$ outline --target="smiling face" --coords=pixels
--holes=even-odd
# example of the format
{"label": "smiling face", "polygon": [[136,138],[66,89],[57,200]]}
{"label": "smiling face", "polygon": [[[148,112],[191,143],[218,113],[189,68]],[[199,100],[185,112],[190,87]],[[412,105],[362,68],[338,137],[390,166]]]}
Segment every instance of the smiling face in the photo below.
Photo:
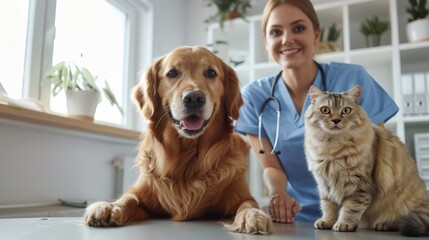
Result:
{"label": "smiling face", "polygon": [[224,90],[222,81],[224,75],[222,66],[217,58],[207,50],[202,48],[179,48],[174,51],[165,57],[163,61],[162,67],[158,74],[160,79],[158,91],[162,99],[162,104],[164,108],[169,108],[170,114],[173,121],[181,134],[185,136],[194,137],[198,136],[203,130],[208,123],[213,113],[219,105],[221,98],[224,94]]}
{"label": "smiling face", "polygon": [[318,44],[320,35],[320,28],[314,29],[313,24],[307,15],[297,7],[291,4],[281,4],[271,10],[267,23],[264,35],[265,46],[271,58],[283,68],[296,68],[312,62],[312,58],[315,53],[317,44]]}
{"label": "smiling face", "polygon": [[239,115],[239,109],[243,102],[241,97],[238,78],[234,70],[206,48],[185,46],[177,48],[170,53],[160,58],[148,67],[142,80],[134,87],[133,96],[136,104],[142,112],[144,117],[152,122],[153,131],[163,132],[162,128],[175,129],[182,136],[188,138],[197,138],[209,129],[218,134],[224,131],[232,131],[232,119],[237,119]]}

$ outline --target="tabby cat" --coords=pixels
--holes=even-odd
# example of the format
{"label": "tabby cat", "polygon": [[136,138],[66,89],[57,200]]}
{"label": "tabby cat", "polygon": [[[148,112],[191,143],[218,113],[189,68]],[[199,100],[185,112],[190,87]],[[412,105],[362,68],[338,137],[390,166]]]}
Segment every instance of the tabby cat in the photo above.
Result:
{"label": "tabby cat", "polygon": [[345,232],[356,231],[357,227],[369,228],[380,231],[395,231],[400,230],[402,235],[409,236],[429,236],[429,196],[426,190],[423,180],[419,177],[415,161],[410,157],[404,144],[395,136],[386,129],[372,124],[365,111],[359,104],[361,88],[356,86],[346,93],[331,93],[323,92],[315,86],[310,87],[311,104],[305,114],[305,151],[309,169],[315,177],[318,187],[323,216],[314,223],[314,227],[318,229],[331,229],[335,231]]}

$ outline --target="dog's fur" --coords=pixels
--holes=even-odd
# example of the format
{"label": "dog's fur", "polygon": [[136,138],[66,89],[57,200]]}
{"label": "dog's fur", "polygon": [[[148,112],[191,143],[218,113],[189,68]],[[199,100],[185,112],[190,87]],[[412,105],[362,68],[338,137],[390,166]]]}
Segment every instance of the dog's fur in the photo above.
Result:
{"label": "dog's fur", "polygon": [[140,169],[140,175],[136,183],[116,202],[97,202],[87,207],[83,222],[93,227],[120,225],[149,218],[169,217],[176,221],[207,218],[234,219],[223,225],[232,231],[254,234],[265,234],[270,232],[271,221],[267,214],[262,211],[250,193],[245,178],[247,164],[248,144],[237,134],[233,132],[233,119],[239,118],[239,108],[243,103],[239,89],[239,82],[235,72],[220,59],[203,47],[180,47],[155,61],[146,71],[144,78],[134,89],[133,96],[138,107],[144,117],[149,120],[149,125],[140,142],[136,163]]}

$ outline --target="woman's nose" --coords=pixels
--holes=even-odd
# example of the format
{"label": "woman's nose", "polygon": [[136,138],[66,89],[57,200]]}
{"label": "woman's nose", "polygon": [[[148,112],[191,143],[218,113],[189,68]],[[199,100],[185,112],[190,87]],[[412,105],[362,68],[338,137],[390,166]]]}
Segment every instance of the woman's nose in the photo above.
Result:
{"label": "woman's nose", "polygon": [[292,34],[289,34],[285,33],[282,35],[281,44],[284,45],[289,45],[293,42],[293,38]]}

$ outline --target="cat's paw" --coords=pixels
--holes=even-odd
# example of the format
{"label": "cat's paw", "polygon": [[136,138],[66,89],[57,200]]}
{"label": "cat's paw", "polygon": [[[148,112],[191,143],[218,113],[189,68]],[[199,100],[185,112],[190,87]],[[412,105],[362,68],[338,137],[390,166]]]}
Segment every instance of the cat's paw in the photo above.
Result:
{"label": "cat's paw", "polygon": [[358,224],[350,223],[341,222],[337,221],[332,228],[333,231],[342,232],[353,232],[357,230]]}
{"label": "cat's paw", "polygon": [[335,221],[327,221],[321,218],[322,219],[318,219],[314,224],[314,228],[317,229],[332,229],[333,225],[334,225]]}
{"label": "cat's paw", "polygon": [[399,226],[393,224],[383,223],[377,223],[372,226],[373,231],[374,230],[379,231],[399,231]]}
{"label": "cat's paw", "polygon": [[235,232],[251,234],[269,234],[271,231],[271,219],[266,213],[259,209],[255,208],[250,208],[239,212],[236,216],[232,224],[224,224],[225,227],[230,230]]}
{"label": "cat's paw", "polygon": [[108,202],[97,202],[90,205],[86,210],[84,216],[84,223],[90,226],[97,227],[106,227],[110,226],[123,225],[124,221],[123,216],[123,208]]}

